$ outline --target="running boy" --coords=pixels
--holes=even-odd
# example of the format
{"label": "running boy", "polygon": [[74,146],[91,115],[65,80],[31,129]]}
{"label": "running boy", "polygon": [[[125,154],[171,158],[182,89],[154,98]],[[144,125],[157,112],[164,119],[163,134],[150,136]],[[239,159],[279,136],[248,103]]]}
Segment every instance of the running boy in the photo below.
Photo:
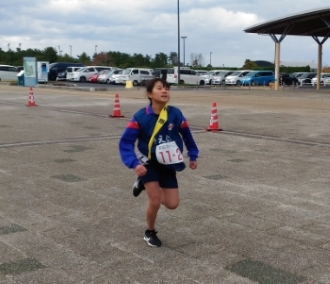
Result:
{"label": "running boy", "polygon": [[[192,170],[197,168],[197,160],[199,152],[191,133],[186,120],[181,112],[178,108],[167,105],[170,99],[169,84],[164,80],[160,78],[156,78],[149,81],[146,87],[148,97],[150,104],[136,113],[128,124],[119,142],[119,149],[122,161],[129,168],[133,169],[138,177],[133,187],[133,195],[138,196],[145,188],[148,198],[148,204],[146,212],[146,217],[147,229],[145,232],[144,239],[150,247],[161,247],[161,242],[156,235],[155,226],[157,214],[161,204],[170,209],[178,208],[179,200],[178,184],[175,172],[184,170],[185,166],[182,153],[184,143],[188,151],[187,153],[190,159],[189,165]],[[138,154],[135,154],[135,143],[137,139]]]}

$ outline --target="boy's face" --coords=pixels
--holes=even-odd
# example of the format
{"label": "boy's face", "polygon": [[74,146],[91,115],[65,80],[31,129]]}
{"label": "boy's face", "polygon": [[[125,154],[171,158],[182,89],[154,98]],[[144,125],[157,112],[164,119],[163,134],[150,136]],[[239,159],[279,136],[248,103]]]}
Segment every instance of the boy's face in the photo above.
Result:
{"label": "boy's face", "polygon": [[163,86],[162,82],[156,82],[153,89],[151,93],[148,93],[148,97],[153,101],[151,102],[162,103],[167,103],[170,99],[170,94],[168,88],[165,86]]}

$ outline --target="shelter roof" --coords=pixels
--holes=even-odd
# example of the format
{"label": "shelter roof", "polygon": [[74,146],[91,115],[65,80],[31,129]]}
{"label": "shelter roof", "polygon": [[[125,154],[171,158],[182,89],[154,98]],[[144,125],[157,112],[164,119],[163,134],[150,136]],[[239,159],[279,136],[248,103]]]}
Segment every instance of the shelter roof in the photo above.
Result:
{"label": "shelter roof", "polygon": [[270,34],[280,35],[284,34],[288,35],[305,36],[309,36],[326,37],[330,36],[330,7],[320,9],[307,11],[287,16],[266,22],[261,24],[255,25],[244,30],[247,33]]}

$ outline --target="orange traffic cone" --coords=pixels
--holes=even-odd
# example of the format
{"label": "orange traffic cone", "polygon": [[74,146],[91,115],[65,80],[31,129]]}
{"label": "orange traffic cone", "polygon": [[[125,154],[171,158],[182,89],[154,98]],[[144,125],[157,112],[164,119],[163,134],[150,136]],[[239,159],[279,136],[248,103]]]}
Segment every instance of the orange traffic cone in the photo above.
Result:
{"label": "orange traffic cone", "polygon": [[30,107],[35,106],[37,106],[35,102],[33,91],[32,87],[30,87],[29,95],[28,100],[28,104],[26,106]]}
{"label": "orange traffic cone", "polygon": [[113,114],[111,115],[109,115],[109,117],[116,118],[124,117],[121,113],[120,107],[119,96],[117,93],[115,96],[115,101],[113,110]]}
{"label": "orange traffic cone", "polygon": [[208,128],[205,130],[214,132],[217,131],[222,131],[221,127],[220,129],[219,126],[217,110],[217,107],[216,102],[213,102],[212,107],[210,122]]}

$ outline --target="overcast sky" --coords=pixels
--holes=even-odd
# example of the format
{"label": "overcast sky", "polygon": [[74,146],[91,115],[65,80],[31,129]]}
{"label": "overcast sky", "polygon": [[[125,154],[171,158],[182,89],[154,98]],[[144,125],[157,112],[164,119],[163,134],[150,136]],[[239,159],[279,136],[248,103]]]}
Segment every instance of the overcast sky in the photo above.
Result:
{"label": "overcast sky", "polygon": [[[4,50],[8,50],[8,43],[15,51],[21,42],[23,49],[32,48],[43,49],[50,46],[70,55],[70,44],[72,48],[72,56],[76,57],[85,51],[91,57],[95,51],[99,52],[118,51],[131,54],[136,53],[148,54],[154,57],[155,53],[163,52],[168,54],[172,51],[177,51],[177,0],[12,0],[0,2],[0,47]],[[186,36],[185,45],[185,62],[190,63],[190,53],[203,54],[206,66],[210,61],[210,52],[212,52],[211,61],[213,66],[230,66],[239,67],[244,64],[245,59],[274,61],[274,43],[270,37],[244,33],[244,29],[253,25],[278,18],[312,9],[330,8],[329,0],[180,0],[180,28],[181,36]],[[311,37],[286,37],[282,43],[281,48],[281,60],[300,61],[306,61],[317,60],[317,45]],[[330,66],[330,38],[324,45],[323,65]],[[181,38],[181,58],[183,62],[183,42]]]}

